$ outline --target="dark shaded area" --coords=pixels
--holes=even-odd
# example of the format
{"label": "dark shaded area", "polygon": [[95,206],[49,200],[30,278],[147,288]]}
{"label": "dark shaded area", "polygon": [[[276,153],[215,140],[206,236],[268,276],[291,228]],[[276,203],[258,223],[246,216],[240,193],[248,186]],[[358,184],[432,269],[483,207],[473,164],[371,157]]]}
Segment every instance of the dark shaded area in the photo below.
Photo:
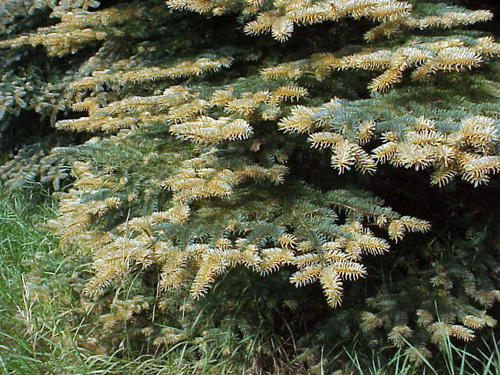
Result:
{"label": "dark shaded area", "polygon": [[50,119],[47,118],[43,119],[40,115],[33,111],[23,111],[20,116],[16,117],[0,138],[0,155],[4,156],[16,154],[19,149],[32,144],[44,144],[51,145],[51,147],[80,144],[86,141],[91,135],[84,133],[76,133],[59,130],[50,125]]}
{"label": "dark shaded area", "polygon": [[[46,27],[51,26],[60,21],[56,18],[50,18],[51,9],[47,8],[43,8],[41,9],[37,9],[31,14],[27,14],[23,17],[18,17],[14,19],[11,23],[6,25],[7,28],[12,27],[9,34],[12,35],[31,32],[35,29],[41,27]],[[0,39],[7,39],[4,35]]]}
{"label": "dark shaded area", "polygon": [[50,122],[48,119],[42,120],[40,116],[32,110],[28,111],[23,111],[20,116],[13,119],[9,128],[3,133],[0,139],[0,154],[11,153],[15,153],[22,147],[30,144],[43,142],[48,137],[55,135],[57,131],[50,126]]}

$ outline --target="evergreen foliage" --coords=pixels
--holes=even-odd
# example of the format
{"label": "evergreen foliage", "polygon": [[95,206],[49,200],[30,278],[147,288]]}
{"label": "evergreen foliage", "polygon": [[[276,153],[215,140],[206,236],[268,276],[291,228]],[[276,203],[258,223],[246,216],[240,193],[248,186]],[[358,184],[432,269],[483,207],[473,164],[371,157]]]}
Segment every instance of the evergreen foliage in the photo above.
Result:
{"label": "evergreen foliage", "polygon": [[[439,345],[450,337],[469,341],[480,328],[495,326],[496,320],[487,313],[500,299],[498,244],[490,236],[497,224],[472,226],[477,209],[469,203],[468,215],[449,224],[447,231],[458,237],[449,239],[432,231],[427,245],[412,238],[407,245],[398,243],[410,232],[428,232],[432,224],[440,226],[443,215],[457,211],[457,204],[427,217],[424,210],[411,207],[433,201],[424,195],[429,191],[444,199],[455,188],[465,198],[469,190],[479,189],[475,194],[492,194],[486,186],[500,169],[498,134],[500,106],[500,44],[492,37],[469,26],[493,19],[488,10],[470,10],[436,1],[362,0],[294,0],[258,1],[149,0],[113,2],[77,1],[32,1],[28,11],[16,6],[17,1],[5,1],[2,48],[2,135],[29,111],[49,118],[57,129],[93,134],[93,138],[80,145],[52,149],[49,160],[71,160],[75,181],[69,190],[57,193],[60,200],[59,217],[46,223],[69,251],[93,258],[93,275],[82,291],[99,305],[111,304],[102,317],[106,329],[112,329],[116,321],[134,321],[143,329],[137,316],[155,317],[157,309],[168,318],[173,290],[187,290],[195,300],[206,295],[220,277],[234,268],[247,268],[264,276],[279,271],[297,288],[319,284],[328,305],[335,308],[346,302],[331,319],[335,323],[353,309],[368,339],[383,327],[383,335],[393,346],[404,347],[409,341],[421,350],[416,359],[428,356],[427,341]],[[357,288],[352,281],[372,275],[374,257],[387,253],[395,242],[408,271],[370,297],[362,313],[363,300],[343,291]],[[156,342],[173,345],[184,337],[184,330],[155,328],[147,334]],[[408,188],[401,199],[392,195],[400,183],[395,179],[423,178],[431,181]],[[349,335],[353,321],[337,326],[336,334]],[[28,12],[50,13],[53,19],[43,18],[43,24]],[[390,252],[378,272],[393,268]],[[10,182],[12,167],[4,167],[0,173]],[[384,200],[395,203],[399,209],[393,210]],[[377,190],[386,180],[391,188]],[[415,284],[425,274],[426,284]]]}

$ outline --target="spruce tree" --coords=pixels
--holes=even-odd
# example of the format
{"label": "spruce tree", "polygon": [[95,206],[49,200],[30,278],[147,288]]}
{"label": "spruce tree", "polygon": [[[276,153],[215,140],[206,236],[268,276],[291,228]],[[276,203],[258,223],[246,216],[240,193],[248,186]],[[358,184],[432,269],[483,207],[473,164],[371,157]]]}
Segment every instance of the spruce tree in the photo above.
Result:
{"label": "spruce tree", "polygon": [[[497,224],[472,225],[478,209],[465,197],[493,195],[500,166],[498,135],[500,101],[500,45],[491,34],[476,30],[474,25],[494,18],[489,10],[473,10],[439,1],[359,0],[229,0],[67,1],[32,2],[3,1],[2,48],[2,133],[10,135],[28,111],[48,119],[56,129],[92,135],[85,143],[51,149],[50,156],[34,159],[35,165],[70,163],[74,181],[68,190],[60,191],[59,219],[47,223],[69,251],[93,257],[93,275],[82,292],[92,298],[118,293],[126,283],[150,283],[148,295],[126,300],[121,313],[106,318],[127,320],[154,307],[169,309],[165,302],[171,294],[187,288],[194,300],[206,296],[222,275],[235,268],[247,268],[263,276],[280,272],[296,287],[319,284],[329,307],[338,309],[331,319],[343,319],[350,310],[368,337],[379,331],[396,347],[411,342],[422,351],[413,354],[416,361],[428,354],[427,341],[440,345],[449,337],[468,341],[474,337],[474,331],[497,323],[486,311],[500,300],[499,247],[489,236]],[[381,272],[404,269],[392,283],[366,288],[378,294],[358,298],[353,281],[371,277],[378,263]],[[448,224],[456,238],[443,238],[433,225],[441,229],[459,205],[466,214]],[[16,161],[2,170],[6,181],[16,176]],[[401,242],[411,232],[427,233]],[[337,331],[347,336],[350,322]],[[424,274],[426,284],[414,284]],[[153,302],[143,305],[141,297]]]}

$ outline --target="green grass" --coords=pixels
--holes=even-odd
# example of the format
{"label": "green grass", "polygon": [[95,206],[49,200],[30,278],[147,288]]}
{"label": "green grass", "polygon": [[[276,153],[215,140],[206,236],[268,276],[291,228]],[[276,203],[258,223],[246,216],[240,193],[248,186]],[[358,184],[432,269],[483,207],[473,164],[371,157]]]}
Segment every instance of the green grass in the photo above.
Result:
{"label": "green grass", "polygon": [[71,330],[68,321],[74,318],[71,308],[77,298],[69,286],[56,281],[69,279],[68,272],[74,271],[75,265],[69,264],[58,250],[55,237],[36,226],[53,215],[53,203],[39,194],[25,195],[18,194],[1,197],[0,205],[0,373],[7,374],[142,374],[146,373],[167,374],[169,368],[164,361],[152,358],[141,358],[134,361],[124,361],[112,355],[98,355],[78,345],[75,339],[80,328],[77,323]]}
{"label": "green grass", "polygon": [[[69,312],[58,308],[62,300],[71,298],[71,290],[65,290],[64,285],[60,285],[60,299],[56,301],[49,298],[50,293],[43,293],[43,289],[48,287],[44,279],[53,279],[57,277],[57,271],[64,269],[64,258],[53,255],[57,247],[54,237],[35,226],[53,213],[52,202],[38,194],[28,195],[13,195],[3,196],[0,202],[0,313],[2,317],[0,321],[0,367],[5,374],[32,374],[65,373],[62,368],[66,359],[73,361],[74,354],[71,359],[66,355],[73,350],[71,343],[71,335],[60,328]],[[53,275],[50,271],[45,271],[45,267],[55,270]],[[39,275],[35,268],[40,268]],[[36,275],[39,277],[32,277],[27,275]]]}
{"label": "green grass", "polygon": [[[224,339],[210,347],[210,351],[205,351],[189,338],[174,345],[162,353],[143,355],[133,351],[126,344],[114,353],[99,353],[98,347],[92,346],[92,342],[85,342],[85,337],[90,338],[94,329],[100,329],[83,315],[79,306],[79,296],[68,281],[88,266],[68,259],[59,249],[55,237],[36,226],[54,215],[54,202],[42,193],[36,193],[32,189],[27,192],[2,196],[0,202],[0,374],[38,375],[45,374],[107,374],[143,375],[156,374],[261,374],[258,364],[251,363],[252,350],[258,351],[264,339],[274,344],[270,349],[277,353],[283,349],[279,338],[268,337],[273,334],[267,329],[255,329],[235,344],[247,351],[249,362],[237,363],[237,355],[230,354],[220,357],[225,345]],[[500,342],[492,333],[462,349],[449,341],[444,342],[442,353],[429,359],[423,358],[419,367],[409,360],[405,350],[381,349],[368,354],[353,344],[348,348],[325,348],[321,352],[321,358],[316,359],[317,364],[301,371],[295,371],[294,363],[298,352],[277,356],[273,374],[350,375],[500,375]],[[196,319],[192,324],[192,329],[204,322]],[[336,372],[328,372],[327,368],[340,369]],[[221,337],[230,336],[221,331]]]}
{"label": "green grass", "polygon": [[345,370],[345,374],[360,375],[415,375],[420,374],[427,375],[500,375],[500,341],[492,330],[477,342],[473,342],[470,348],[457,346],[448,339],[445,339],[441,348],[442,351],[432,358],[418,357],[420,364],[412,361],[406,349],[414,347],[409,346],[404,349],[399,349],[388,357],[383,355],[384,349],[373,351],[371,356],[360,356],[355,349],[345,349],[349,360]]}

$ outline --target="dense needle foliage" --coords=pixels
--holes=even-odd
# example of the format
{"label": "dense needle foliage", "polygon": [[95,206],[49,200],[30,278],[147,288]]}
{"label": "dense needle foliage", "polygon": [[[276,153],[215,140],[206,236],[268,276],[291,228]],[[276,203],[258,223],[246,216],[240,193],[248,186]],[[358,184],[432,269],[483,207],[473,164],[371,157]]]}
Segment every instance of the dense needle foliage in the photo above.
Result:
{"label": "dense needle foliage", "polygon": [[[420,362],[451,339],[471,341],[482,328],[497,325],[491,312],[500,302],[498,215],[494,211],[500,165],[498,130],[500,118],[500,45],[491,34],[474,28],[493,19],[493,13],[439,1],[359,0],[259,0],[39,1],[2,1],[0,90],[1,148],[18,155],[0,167],[0,178],[10,187],[21,185],[29,178],[52,184],[60,201],[59,216],[45,225],[57,234],[69,257],[92,258],[92,271],[82,290],[82,306],[100,318],[104,328],[99,345],[120,347],[122,325],[136,327],[136,347],[168,347],[194,337],[188,322],[204,314],[203,303],[216,310],[203,340],[216,344],[219,331],[245,336],[255,317],[232,312],[233,299],[246,300],[270,327],[278,317],[290,321],[304,348],[350,337],[361,327],[367,345],[391,345],[405,349],[415,362]],[[64,131],[86,134],[69,146],[49,148],[62,143]],[[69,188],[62,189],[70,170],[74,180]],[[263,350],[262,355],[273,356],[273,347]],[[41,145],[27,145],[43,135]]]}

